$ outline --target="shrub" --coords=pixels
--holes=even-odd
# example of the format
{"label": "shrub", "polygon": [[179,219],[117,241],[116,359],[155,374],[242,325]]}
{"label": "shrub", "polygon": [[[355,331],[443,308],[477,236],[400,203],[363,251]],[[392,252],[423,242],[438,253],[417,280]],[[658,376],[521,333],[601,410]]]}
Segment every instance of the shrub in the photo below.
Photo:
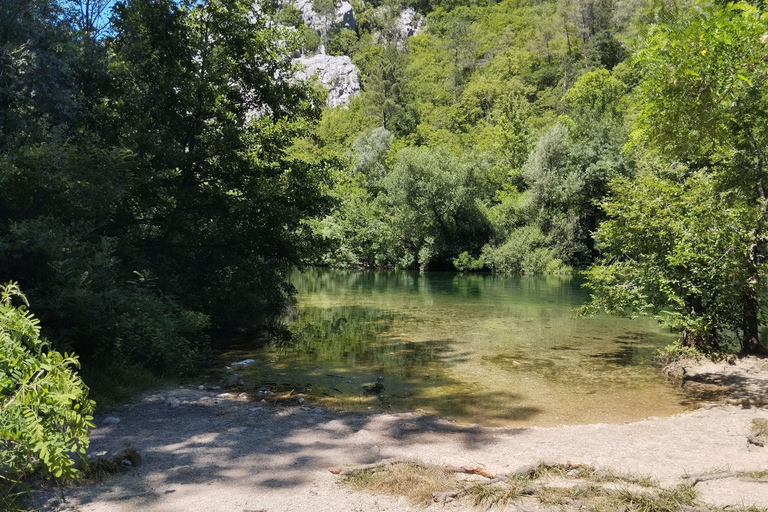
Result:
{"label": "shrub", "polygon": [[353,53],[358,40],[357,33],[349,29],[341,28],[332,32],[329,39],[327,49],[328,53],[335,56],[344,55],[350,55]]}
{"label": "shrub", "polygon": [[77,472],[71,454],[84,453],[88,445],[88,430],[94,426],[91,422],[94,402],[88,399],[88,389],[74,370],[80,366],[75,355],[56,352],[40,336],[39,323],[24,305],[15,307],[12,302],[14,298],[27,302],[15,282],[0,287],[0,480],[12,484],[24,476],[38,471],[45,477],[73,477]]}
{"label": "shrub", "polygon": [[485,263],[482,257],[474,258],[465,250],[452,260],[452,262],[457,271],[464,272],[478,270],[480,270],[484,267]]}

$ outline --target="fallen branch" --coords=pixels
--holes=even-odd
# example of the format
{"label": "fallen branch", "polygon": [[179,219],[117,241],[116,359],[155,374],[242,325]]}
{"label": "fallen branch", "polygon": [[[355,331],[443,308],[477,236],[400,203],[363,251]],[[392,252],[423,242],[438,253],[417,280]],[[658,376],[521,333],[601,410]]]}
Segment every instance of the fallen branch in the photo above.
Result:
{"label": "fallen branch", "polygon": [[687,483],[690,487],[694,487],[697,483],[702,482],[730,478],[738,476],[736,473],[730,472],[719,472],[721,473],[706,474],[696,475],[692,476],[687,479]]}
{"label": "fallen branch", "polygon": [[496,476],[482,467],[478,466],[445,466],[443,469],[447,472],[454,473],[458,473],[473,474],[482,476],[486,478],[492,479],[496,478]]}

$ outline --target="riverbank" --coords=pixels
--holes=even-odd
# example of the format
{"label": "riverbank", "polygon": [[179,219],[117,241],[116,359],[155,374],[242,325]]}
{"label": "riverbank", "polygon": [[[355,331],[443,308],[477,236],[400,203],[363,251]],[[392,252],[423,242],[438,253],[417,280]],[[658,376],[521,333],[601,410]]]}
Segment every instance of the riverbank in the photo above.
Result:
{"label": "riverbank", "polygon": [[600,424],[514,429],[461,426],[429,415],[338,413],[305,404],[275,405],[244,393],[225,393],[192,387],[167,389],[147,394],[98,418],[90,451],[92,456],[110,456],[131,447],[142,457],[140,466],[97,483],[66,489],[67,500],[61,503],[53,490],[38,492],[38,506],[45,511],[113,512],[134,511],[290,512],[395,511],[430,509],[451,510],[476,510],[469,501],[416,505],[401,497],[354,491],[339,483],[339,477],[327,471],[329,467],[375,463],[384,459],[409,459],[437,465],[480,466],[492,474],[506,474],[538,462],[582,464],[623,474],[648,475],[664,487],[671,487],[695,475],[719,473],[724,477],[695,484],[701,501],[713,505],[754,505],[768,508],[768,449],[749,442],[754,419],[768,421],[768,407],[755,405],[768,394],[768,361],[751,357],[733,365],[723,362],[686,367],[686,381],[719,386],[717,400],[691,413],[624,424]]}

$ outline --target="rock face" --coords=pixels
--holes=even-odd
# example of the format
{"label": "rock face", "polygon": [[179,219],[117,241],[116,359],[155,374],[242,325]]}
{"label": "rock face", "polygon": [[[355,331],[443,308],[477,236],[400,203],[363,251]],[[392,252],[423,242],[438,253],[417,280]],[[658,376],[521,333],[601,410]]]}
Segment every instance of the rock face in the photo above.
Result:
{"label": "rock face", "polygon": [[402,48],[405,39],[418,33],[423,23],[423,17],[418,14],[415,9],[409,7],[403,10],[397,20],[395,26],[396,37],[398,46]]}
{"label": "rock face", "polygon": [[[305,24],[310,27],[321,32],[325,31],[327,27],[325,26],[326,22],[314,9],[312,0],[295,0],[294,4],[301,14]],[[352,6],[347,0],[343,0],[335,6],[335,13],[333,21],[345,28],[352,30],[357,30],[357,24]]]}
{"label": "rock face", "polygon": [[332,56],[324,54],[320,54],[310,57],[303,57],[296,60],[306,69],[296,74],[301,80],[310,77],[317,73],[319,81],[328,89],[329,93],[327,102],[329,106],[348,105],[351,97],[359,93],[360,89],[360,83],[357,70],[348,56]]}

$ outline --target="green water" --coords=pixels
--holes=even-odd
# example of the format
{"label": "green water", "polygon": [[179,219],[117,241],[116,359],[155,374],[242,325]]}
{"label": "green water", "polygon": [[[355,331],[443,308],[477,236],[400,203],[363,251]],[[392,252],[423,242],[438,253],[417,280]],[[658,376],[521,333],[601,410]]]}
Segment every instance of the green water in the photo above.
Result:
{"label": "green water", "polygon": [[316,269],[292,276],[298,292],[298,305],[290,324],[293,340],[255,350],[241,349],[227,354],[234,359],[252,357],[258,362],[237,370],[248,381],[266,385],[274,391],[287,391],[337,409],[410,411],[421,410],[461,422],[495,426],[547,425],[630,421],[682,412],[690,407],[686,398],[657,372],[650,362],[655,349],[673,339],[648,318],[631,320],[611,317],[575,318],[573,312],[588,297],[575,277],[511,277],[447,273],[365,272]]}

